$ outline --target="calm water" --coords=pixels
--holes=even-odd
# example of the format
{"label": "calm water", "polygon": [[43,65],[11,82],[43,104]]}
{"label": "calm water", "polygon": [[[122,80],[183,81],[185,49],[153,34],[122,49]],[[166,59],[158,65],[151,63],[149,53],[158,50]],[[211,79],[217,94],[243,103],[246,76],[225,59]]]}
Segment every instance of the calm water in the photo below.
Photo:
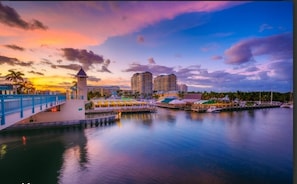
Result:
{"label": "calm water", "polygon": [[[179,111],[164,109],[158,109],[158,113],[148,114],[135,114],[123,115],[121,121],[104,127],[97,127],[78,130],[56,130],[26,133],[17,133],[6,135],[0,135],[0,183],[7,184],[19,184],[23,183],[38,184],[53,184],[57,183],[68,184],[126,183],[130,184],[151,183],[180,183],[249,184],[291,184],[293,169],[293,109],[275,108],[250,111],[214,113],[199,113]],[[26,142],[22,141],[22,136],[26,136]]]}

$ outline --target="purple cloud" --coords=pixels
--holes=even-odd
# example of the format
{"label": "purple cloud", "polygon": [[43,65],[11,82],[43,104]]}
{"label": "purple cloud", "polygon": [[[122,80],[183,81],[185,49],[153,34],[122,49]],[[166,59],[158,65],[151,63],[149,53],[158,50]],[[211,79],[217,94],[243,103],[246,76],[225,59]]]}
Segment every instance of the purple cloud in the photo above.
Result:
{"label": "purple cloud", "polygon": [[219,47],[218,44],[214,43],[210,43],[206,45],[203,47],[199,49],[204,52],[208,52],[208,51],[217,49]]}
{"label": "purple cloud", "polygon": [[272,78],[276,80],[287,81],[292,81],[293,79],[293,62],[281,61],[279,62],[275,62],[270,64],[268,67],[272,73],[273,73]]}
{"label": "purple cloud", "polygon": [[16,45],[11,44],[13,45],[4,45],[5,47],[15,50],[22,51],[26,50],[24,48]]}
{"label": "purple cloud", "polygon": [[152,57],[151,56],[148,60],[149,64],[156,64],[156,63]]}
{"label": "purple cloud", "polygon": [[292,59],[293,55],[293,40],[292,33],[286,33],[284,34],[276,35],[268,37],[262,38],[254,38],[246,40],[241,41],[232,46],[228,49],[225,52],[225,62],[228,64],[237,64],[237,65],[252,61],[254,60],[254,56],[269,55],[272,61],[273,60]]}
{"label": "purple cloud", "polygon": [[97,82],[101,81],[101,79],[94,76],[88,76],[88,81],[92,81]]}
{"label": "purple cloud", "polygon": [[44,76],[44,73],[38,72],[36,72],[32,70],[27,73],[37,74],[35,75],[40,75]]}
{"label": "purple cloud", "polygon": [[152,73],[153,75],[166,74],[170,74],[174,72],[173,67],[168,67],[160,65],[143,65],[134,63],[132,64],[131,64],[129,68],[122,71],[125,72],[143,72],[148,71]]}
{"label": "purple cloud", "polygon": [[112,73],[108,68],[108,67],[111,62],[108,58],[107,61],[106,59],[101,67],[101,70],[96,70],[99,72],[105,72]]}
{"label": "purple cloud", "polygon": [[0,65],[5,64],[5,63],[12,66],[16,66],[16,65],[20,66],[31,67],[33,63],[33,61],[24,62],[19,60],[16,58],[14,58],[3,56],[0,55]]}
{"label": "purple cloud", "polygon": [[96,70],[99,72],[105,72],[112,73],[107,67],[103,65],[102,67],[101,65],[101,70]]}
{"label": "purple cloud", "polygon": [[91,66],[94,65],[98,64],[103,65],[101,69],[97,71],[106,72],[112,73],[107,68],[110,63],[110,60],[105,60],[104,62],[103,56],[98,55],[92,52],[93,51],[88,51],[84,49],[79,49],[67,48],[63,48],[62,51],[63,51],[63,55],[62,56],[71,61],[77,61],[82,64],[82,67],[86,70],[90,69]]}
{"label": "purple cloud", "polygon": [[140,35],[137,37],[137,42],[140,43],[144,43],[144,37]]}
{"label": "purple cloud", "polygon": [[4,24],[12,27],[16,27],[21,28],[27,30],[32,29],[30,30],[39,29],[45,30],[49,28],[39,21],[34,19],[30,22],[28,22],[24,21],[18,13],[12,8],[11,7],[2,5],[1,1],[0,4],[0,22]]}
{"label": "purple cloud", "polygon": [[70,64],[68,65],[51,65],[56,67],[54,68],[60,67],[58,68],[63,68],[72,70],[77,71],[81,68],[81,65],[77,64]]}
{"label": "purple cloud", "polygon": [[[128,69],[124,70],[126,72],[142,72],[149,71],[155,76],[163,74],[170,74],[172,73],[176,75],[178,82],[184,83],[189,86],[189,90],[194,89],[200,91],[210,90],[219,91],[235,91],[239,90],[250,91],[255,89],[262,90],[273,89],[273,86],[279,86],[278,91],[289,91],[288,86],[292,81],[292,62],[288,61],[283,61],[281,62],[275,62],[269,65],[267,69],[261,69],[255,66],[252,66],[244,70],[245,72],[237,73],[232,73],[225,71],[216,71],[210,72],[206,69],[201,67],[201,65],[193,65],[186,67],[178,67],[177,69],[160,65],[153,65],[149,64],[145,65],[134,63],[130,65]],[[246,72],[253,72],[253,74],[249,74],[245,73]]]}
{"label": "purple cloud", "polygon": [[214,60],[220,60],[224,58],[222,56],[214,55],[216,56],[212,56],[211,59]]}
{"label": "purple cloud", "polygon": [[245,70],[247,72],[252,72],[259,71],[259,68],[258,68],[254,66],[252,67],[250,67]]}

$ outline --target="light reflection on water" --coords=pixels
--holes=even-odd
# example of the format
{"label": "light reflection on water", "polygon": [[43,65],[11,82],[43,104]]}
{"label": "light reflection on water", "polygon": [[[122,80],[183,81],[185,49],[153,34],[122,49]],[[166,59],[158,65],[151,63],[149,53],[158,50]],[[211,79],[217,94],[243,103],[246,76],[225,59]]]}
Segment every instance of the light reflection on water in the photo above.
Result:
{"label": "light reflection on water", "polygon": [[[27,143],[23,146],[20,139],[22,135],[5,135],[0,138],[0,145],[7,145],[6,152],[0,161],[0,171],[3,175],[2,179],[8,183],[18,182],[71,184],[82,183],[88,184],[99,183],[213,183],[217,184],[226,183],[292,183],[292,161],[293,114],[291,109],[275,108],[277,109],[263,109],[252,111],[248,111],[213,113],[202,113],[188,112],[164,109],[158,109],[158,113],[130,114],[123,114],[121,120],[113,125],[103,127],[89,128],[81,130],[61,130],[27,134]],[[8,173],[22,173],[15,177],[8,177]],[[19,167],[10,167],[17,164]]]}

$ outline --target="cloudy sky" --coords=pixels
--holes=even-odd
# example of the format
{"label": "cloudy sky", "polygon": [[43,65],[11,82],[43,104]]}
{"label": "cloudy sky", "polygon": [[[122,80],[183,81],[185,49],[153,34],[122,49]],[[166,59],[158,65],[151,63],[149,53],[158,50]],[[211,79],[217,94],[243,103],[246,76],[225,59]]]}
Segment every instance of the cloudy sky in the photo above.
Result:
{"label": "cloudy sky", "polygon": [[287,92],[293,90],[293,4],[289,1],[262,2],[226,1],[150,2],[118,2],[114,1],[108,2],[93,1],[85,2],[63,2],[53,1],[37,2],[5,1],[0,3],[0,76],[3,80],[9,69],[21,70],[37,89],[54,89],[65,90],[71,85],[75,75],[82,66],[88,76],[88,85],[117,85],[124,89],[129,89],[131,76],[135,73],[149,71],[155,76],[174,73],[177,77],[178,83],[188,85],[190,91],[257,91],[261,90]]}

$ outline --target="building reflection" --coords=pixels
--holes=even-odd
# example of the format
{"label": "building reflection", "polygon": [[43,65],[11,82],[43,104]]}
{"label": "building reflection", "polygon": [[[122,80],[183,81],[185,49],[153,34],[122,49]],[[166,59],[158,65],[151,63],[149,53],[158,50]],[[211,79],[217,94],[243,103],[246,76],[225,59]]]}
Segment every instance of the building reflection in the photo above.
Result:
{"label": "building reflection", "polygon": [[190,113],[186,113],[186,119],[194,121],[201,122],[202,124],[203,120],[203,114],[202,113],[192,112],[188,112]]}

